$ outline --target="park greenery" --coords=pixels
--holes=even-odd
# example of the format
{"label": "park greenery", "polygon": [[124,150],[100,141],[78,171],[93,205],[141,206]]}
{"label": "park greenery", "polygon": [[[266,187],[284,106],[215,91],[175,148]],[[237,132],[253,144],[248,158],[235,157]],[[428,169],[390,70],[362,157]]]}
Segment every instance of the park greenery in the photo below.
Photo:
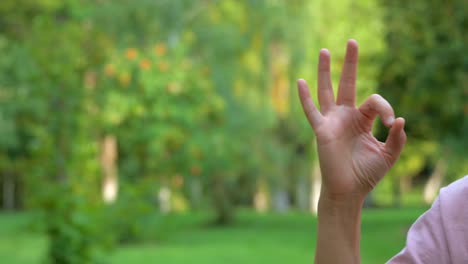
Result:
{"label": "park greenery", "polygon": [[[155,243],[136,243],[121,245],[118,250],[110,251],[108,257],[108,263],[169,263],[173,264],[194,263],[224,263],[235,264],[240,262],[250,264],[267,262],[274,264],[281,264],[286,262],[297,263],[313,263],[316,231],[316,219],[311,217],[308,212],[293,212],[286,214],[268,213],[260,214],[250,211],[239,210],[238,215],[239,219],[235,224],[222,228],[201,228],[212,216],[206,213],[194,212],[187,214],[173,214],[165,217],[164,229],[171,233],[162,241]],[[363,212],[362,263],[384,263],[392,256],[401,250],[405,243],[406,232],[410,224],[423,212],[425,208],[416,208],[392,209],[379,209],[367,210]],[[47,246],[47,238],[43,234],[29,227],[34,215],[27,213],[4,215],[0,218],[0,256],[2,262],[20,264],[39,263],[44,256]]]}
{"label": "park greenery", "polygon": [[[408,142],[398,163],[366,201],[366,206],[377,207],[423,206],[433,201],[440,187],[461,177],[468,172],[468,54],[468,6],[461,0],[446,1],[318,0],[198,0],[1,0],[0,5],[0,190],[3,209],[35,220],[32,228],[46,234],[48,242],[42,257],[53,263],[118,263],[108,257],[112,249],[124,245],[130,249],[143,242],[182,241],[177,225],[183,218],[193,219],[192,224],[182,221],[181,226],[204,225],[214,230],[221,225],[228,226],[224,235],[212,234],[213,239],[230,238],[239,222],[249,226],[248,230],[269,236],[284,212],[314,234],[313,227],[305,224],[304,212],[315,212],[320,175],[312,131],[303,115],[296,93],[295,82],[300,77],[314,83],[318,51],[325,46],[331,53],[333,82],[339,77],[347,39],[354,38],[361,44],[358,82],[358,101],[362,102],[371,93],[380,93],[392,104],[397,115],[405,117]],[[375,124],[375,134],[382,139],[388,133],[383,125]],[[197,243],[200,230],[190,230],[186,238]],[[377,219],[388,224],[383,218],[399,216],[383,212]],[[245,223],[246,219],[263,223],[266,227]],[[369,263],[383,259],[369,255]],[[401,230],[412,216],[397,225]],[[283,233],[289,224],[278,224]],[[285,254],[298,254],[286,249]]]}

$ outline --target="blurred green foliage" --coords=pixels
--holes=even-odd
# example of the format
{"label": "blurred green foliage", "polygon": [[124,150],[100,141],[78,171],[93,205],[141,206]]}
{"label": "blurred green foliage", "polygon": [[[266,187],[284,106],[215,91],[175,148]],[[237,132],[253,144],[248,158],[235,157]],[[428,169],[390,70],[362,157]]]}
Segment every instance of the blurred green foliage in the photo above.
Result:
{"label": "blurred green foliage", "polygon": [[[50,198],[46,200],[44,207],[46,214],[47,231],[50,241],[48,252],[49,261],[52,263],[107,263],[106,258],[106,254],[113,241],[112,229],[105,225],[105,208],[98,206],[94,206],[82,196],[74,195],[70,195],[70,190],[65,188],[61,189],[49,190]],[[57,197],[65,197],[69,195],[69,198],[64,199],[60,202],[56,201]]]}
{"label": "blurred green foliage", "polygon": [[[443,4],[438,1],[415,1],[410,4],[405,1],[382,2],[382,6],[386,10],[384,20],[387,26],[385,35],[386,49],[379,77],[379,85],[378,92],[388,99],[398,114],[406,119],[406,129],[408,136],[408,145],[392,174],[393,178],[412,178],[428,171],[437,170],[437,163],[442,164],[446,167],[446,181],[452,181],[461,177],[467,173],[468,125],[468,56],[465,51],[468,47],[467,5],[464,1],[454,0]],[[380,130],[380,138],[385,135],[382,124]]]}
{"label": "blurred green foliage", "polygon": [[386,20],[388,27],[386,36],[387,48],[386,58],[384,62],[380,79],[380,90],[395,106],[407,120],[407,131],[411,137],[449,142],[451,138],[457,138],[458,145],[462,142],[466,143],[467,132],[468,72],[468,56],[465,51],[468,44],[468,36],[467,8],[465,2],[454,0],[441,5],[438,1],[417,1],[411,4],[409,8],[405,6],[406,1],[393,1],[386,4],[387,11]]}

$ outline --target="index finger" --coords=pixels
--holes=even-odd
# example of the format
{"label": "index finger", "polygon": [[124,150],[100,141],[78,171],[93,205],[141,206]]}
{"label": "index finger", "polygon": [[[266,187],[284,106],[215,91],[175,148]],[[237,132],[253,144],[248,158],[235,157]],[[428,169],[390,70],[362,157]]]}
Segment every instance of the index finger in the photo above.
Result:
{"label": "index finger", "polygon": [[308,86],[305,80],[301,79],[297,82],[298,87],[300,100],[303,108],[303,110],[309,122],[314,130],[318,127],[317,126],[321,123],[323,117],[316,107],[310,96],[310,94]]}

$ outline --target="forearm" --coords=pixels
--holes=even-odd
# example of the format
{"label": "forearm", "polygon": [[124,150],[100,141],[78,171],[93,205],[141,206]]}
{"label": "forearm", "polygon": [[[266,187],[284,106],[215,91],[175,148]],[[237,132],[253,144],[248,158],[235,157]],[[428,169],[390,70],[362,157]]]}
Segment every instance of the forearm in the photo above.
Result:
{"label": "forearm", "polygon": [[342,263],[360,263],[360,237],[361,215],[363,199],[355,197],[349,197],[345,199],[332,199],[325,196],[327,195],[321,195],[318,208],[318,228],[315,264]]}

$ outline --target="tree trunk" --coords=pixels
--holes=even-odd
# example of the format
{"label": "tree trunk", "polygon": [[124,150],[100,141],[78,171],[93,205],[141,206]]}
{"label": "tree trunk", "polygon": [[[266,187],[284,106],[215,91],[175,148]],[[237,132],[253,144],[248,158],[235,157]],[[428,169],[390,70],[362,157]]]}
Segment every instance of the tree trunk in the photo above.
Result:
{"label": "tree trunk", "polygon": [[221,175],[215,175],[214,178],[212,194],[214,206],[216,211],[216,215],[215,224],[220,225],[227,225],[234,221],[234,210],[230,195],[229,189],[226,185],[225,181]]}
{"label": "tree trunk", "polygon": [[442,158],[437,161],[437,162],[434,170],[426,184],[424,188],[424,200],[426,204],[430,204],[434,201],[441,186],[447,170],[447,165],[444,159]]}
{"label": "tree trunk", "polygon": [[307,211],[309,208],[309,197],[308,179],[306,178],[301,174],[298,178],[298,180],[295,187],[296,191],[295,190],[296,196],[296,205],[299,210],[303,211]]}
{"label": "tree trunk", "polygon": [[400,180],[400,188],[402,193],[404,194],[409,193],[412,189],[412,184],[411,180],[413,179],[407,175],[401,175]]}
{"label": "tree trunk", "polygon": [[116,162],[117,160],[117,141],[115,135],[106,135],[103,140],[102,144],[101,155],[101,164],[103,171],[103,180],[102,191],[103,199],[105,203],[112,203],[116,200],[118,193],[118,175]]}
{"label": "tree trunk", "polygon": [[411,184],[411,177],[408,175],[394,175],[392,178],[392,196],[393,200],[392,201],[393,207],[398,208],[402,207],[403,200],[403,196],[409,192],[410,192],[412,187]]}
{"label": "tree trunk", "polygon": [[268,192],[267,190],[268,188],[266,183],[264,179],[260,179],[258,183],[257,190],[254,195],[254,200],[253,198],[254,206],[255,210],[260,213],[266,212],[268,210],[269,202]]}
{"label": "tree trunk", "polygon": [[161,213],[166,214],[170,212],[172,208],[171,207],[171,197],[172,193],[169,187],[165,186],[162,186],[159,191],[158,194],[158,198],[159,206]]}
{"label": "tree trunk", "polygon": [[394,175],[392,178],[392,191],[393,203],[393,207],[398,208],[400,208],[402,203],[401,187],[400,182],[400,177],[404,177],[400,175]]}
{"label": "tree trunk", "polygon": [[277,212],[285,212],[289,209],[290,205],[290,201],[287,189],[283,186],[278,186],[274,192],[272,197],[272,201],[273,209]]}
{"label": "tree trunk", "polygon": [[313,162],[311,177],[311,181],[310,204],[310,211],[315,215],[317,215],[318,209],[318,204],[320,195],[321,185],[322,184],[321,179],[321,173],[318,158]]}
{"label": "tree trunk", "polygon": [[197,176],[192,176],[190,179],[189,183],[190,189],[190,203],[191,207],[195,210],[199,209],[202,207],[202,203],[203,193],[201,181]]}
{"label": "tree trunk", "polygon": [[4,171],[3,176],[3,208],[6,210],[13,210],[15,207],[15,181],[13,173],[9,171]]}

